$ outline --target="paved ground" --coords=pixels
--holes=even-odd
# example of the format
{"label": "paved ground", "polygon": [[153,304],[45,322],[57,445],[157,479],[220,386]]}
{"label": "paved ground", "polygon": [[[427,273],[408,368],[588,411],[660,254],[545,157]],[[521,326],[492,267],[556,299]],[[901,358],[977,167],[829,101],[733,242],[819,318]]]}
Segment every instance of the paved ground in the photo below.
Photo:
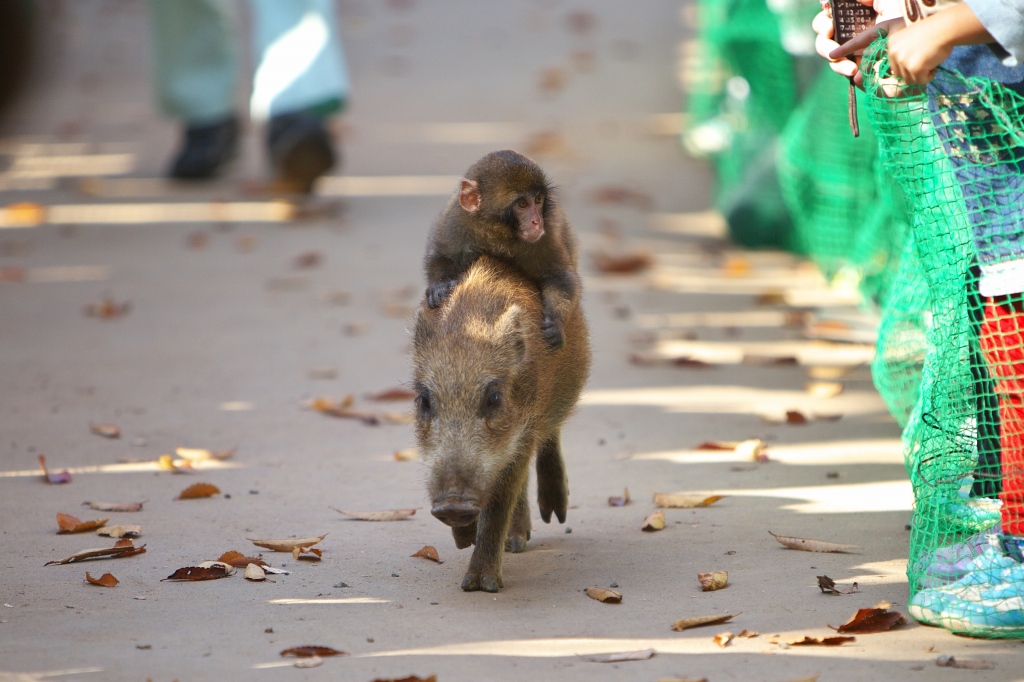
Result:
{"label": "paved ground", "polygon": [[[207,188],[180,188],[157,180],[174,143],[174,129],[150,110],[145,8],[134,2],[44,3],[43,52],[30,90],[0,126],[0,206],[29,203],[0,217],[0,460],[0,680],[346,679],[437,675],[439,680],[652,680],[673,677],[725,680],[1012,679],[1021,668],[1020,643],[975,641],[913,624],[835,648],[776,646],[768,636],[824,636],[858,609],[886,599],[903,612],[909,500],[895,425],[870,387],[863,346],[812,343],[802,337],[805,312],[827,302],[826,316],[846,311],[811,270],[786,254],[737,252],[724,242],[708,207],[709,173],[684,155],[670,133],[680,103],[676,58],[687,35],[677,2],[592,3],[572,22],[574,6],[559,1],[339,3],[356,91],[342,129],[346,165],[297,220],[282,220],[290,209],[251,192],[264,173],[257,132],[232,175]],[[567,527],[539,522],[528,552],[506,559],[505,590],[494,596],[458,589],[468,557],[426,511],[423,465],[393,457],[414,442],[407,424],[370,426],[304,408],[312,398],[355,396],[358,409],[406,409],[368,402],[365,395],[408,381],[408,320],[423,285],[419,264],[426,231],[460,172],[484,152],[507,145],[532,152],[557,180],[585,250],[586,303],[596,360],[585,400],[564,433],[573,503]],[[245,538],[325,535],[320,563],[264,553],[292,573],[263,584],[232,578],[196,583],[160,582],[174,571],[232,550],[258,552]],[[55,535],[57,512],[142,525],[146,553],[126,559],[44,567],[45,563],[110,541],[91,535]],[[713,491],[727,496],[708,509],[668,510],[666,530],[640,532],[654,492]],[[595,272],[589,255],[602,248],[650,250],[657,266],[640,276],[612,277]],[[159,470],[156,460],[179,447],[237,450],[232,458],[182,475]],[[860,545],[856,554],[812,554],[783,549],[768,532]],[[278,655],[285,647],[327,645],[351,654],[303,671]],[[770,462],[756,463],[730,452],[693,451],[703,441],[763,438]],[[347,520],[332,509],[422,509],[407,522],[376,523]],[[681,617],[743,612],[732,623],[677,633],[668,627]],[[598,664],[580,656],[648,649],[658,652],[646,661]],[[46,485],[36,473],[37,454],[74,476],[67,485]],[[992,662],[993,671],[939,669],[939,654]],[[720,592],[700,592],[696,573],[727,569],[731,584]],[[140,513],[99,514],[81,503],[147,501]],[[854,595],[825,596],[815,584],[819,574],[861,587]],[[181,489],[203,480],[224,493],[210,499],[174,501]],[[105,299],[131,305],[126,315],[106,320],[84,314]],[[618,606],[589,600],[582,589],[613,586],[625,596]],[[777,422],[787,410],[840,418],[798,426]],[[631,363],[681,354],[706,359],[709,366]],[[831,399],[807,391],[807,381],[825,378],[843,389]],[[113,573],[121,582],[112,590],[85,584],[85,573]],[[761,633],[720,649],[712,636],[746,629]],[[114,423],[124,434],[115,441],[90,434],[89,423]],[[408,556],[429,543],[440,551],[441,565]],[[618,509],[606,501],[628,486],[634,502]]]}

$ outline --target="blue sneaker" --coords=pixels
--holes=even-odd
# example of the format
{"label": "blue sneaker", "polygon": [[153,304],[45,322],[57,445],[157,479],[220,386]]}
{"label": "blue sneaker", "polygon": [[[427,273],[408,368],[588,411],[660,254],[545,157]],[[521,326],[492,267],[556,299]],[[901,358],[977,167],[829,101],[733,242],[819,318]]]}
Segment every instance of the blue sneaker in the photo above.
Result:
{"label": "blue sneaker", "polygon": [[967,574],[969,565],[981,555],[984,549],[990,545],[989,536],[1001,533],[999,523],[956,544],[938,548],[932,552],[922,552],[916,565],[912,568],[912,572],[918,574],[918,587],[924,588],[933,587],[942,587],[961,579]]}
{"label": "blue sneaker", "polygon": [[1024,564],[1005,554],[1004,548],[1009,547],[1011,553],[1019,551],[1024,539],[993,535],[989,545],[975,558],[966,565],[964,577],[945,586],[921,589],[912,597],[908,610],[916,620],[969,635],[997,637],[1024,634]]}

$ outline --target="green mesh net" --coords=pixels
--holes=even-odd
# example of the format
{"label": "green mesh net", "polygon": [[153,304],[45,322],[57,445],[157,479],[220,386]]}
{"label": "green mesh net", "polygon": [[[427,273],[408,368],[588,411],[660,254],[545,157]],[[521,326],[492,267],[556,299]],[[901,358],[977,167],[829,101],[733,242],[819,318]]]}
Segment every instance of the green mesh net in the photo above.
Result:
{"label": "green mesh net", "polygon": [[[997,83],[941,69],[928,89],[900,87],[889,75],[885,40],[875,42],[862,61],[867,93],[865,107],[877,136],[884,171],[902,188],[911,220],[914,258],[904,259],[883,320],[877,365],[890,365],[886,377],[899,378],[902,367],[922,367],[917,403],[886,398],[906,413],[906,462],[915,496],[908,571],[911,594],[910,613],[918,620],[976,636],[1024,638],[1024,566],[1017,537],[1024,536],[1024,293],[1024,99]],[[927,315],[915,313],[921,301],[928,301]],[[884,396],[894,387],[878,385]]]}

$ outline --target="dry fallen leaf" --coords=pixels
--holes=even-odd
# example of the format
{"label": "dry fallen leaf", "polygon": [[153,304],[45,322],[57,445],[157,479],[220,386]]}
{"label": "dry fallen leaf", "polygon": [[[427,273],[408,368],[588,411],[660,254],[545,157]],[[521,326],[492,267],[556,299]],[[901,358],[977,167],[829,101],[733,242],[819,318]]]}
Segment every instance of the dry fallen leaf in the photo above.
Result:
{"label": "dry fallen leaf", "polygon": [[176,455],[184,460],[191,462],[218,460],[225,460],[234,456],[236,449],[221,450],[217,451],[205,449],[177,447],[175,450]]}
{"label": "dry fallen leaf", "polygon": [[787,410],[786,412],[785,419],[786,423],[793,425],[806,425],[810,420],[802,412],[795,410]]}
{"label": "dry fallen leaf", "polygon": [[630,497],[628,487],[626,487],[623,496],[612,496],[608,498],[608,502],[610,506],[617,507],[621,507],[630,504]]}
{"label": "dry fallen leaf", "polygon": [[665,526],[665,520],[664,511],[659,510],[649,515],[644,521],[641,530],[648,532],[661,531]]}
{"label": "dry fallen leaf", "polygon": [[776,540],[789,549],[822,553],[844,553],[862,549],[861,547],[855,545],[834,543],[822,541],[778,535],[768,531]]}
{"label": "dry fallen leaf", "polygon": [[90,424],[90,430],[93,434],[112,439],[120,438],[121,434],[120,428],[112,424]]}
{"label": "dry fallen leaf", "polygon": [[706,573],[698,573],[698,579],[701,585],[703,591],[713,591],[722,589],[726,587],[728,583],[728,571],[714,571]]}
{"label": "dry fallen leaf", "polygon": [[580,36],[584,36],[592,32],[598,23],[596,15],[591,12],[580,10],[575,10],[566,15],[566,26],[571,32]]}
{"label": "dry fallen leaf", "polygon": [[672,624],[671,628],[675,631],[682,631],[690,628],[708,625],[725,623],[743,612],[737,612],[739,613],[711,616],[695,617],[678,620]]}
{"label": "dry fallen leaf", "polygon": [[336,402],[328,398],[319,397],[314,399],[309,405],[316,411],[331,416],[339,418],[356,419],[362,421],[364,424],[374,426],[379,425],[381,421],[380,415],[370,412],[352,409],[350,406],[354,401],[354,397],[350,395],[340,401]]}
{"label": "dry fallen leaf", "polygon": [[420,453],[418,448],[409,448],[400,450],[394,452],[394,459],[397,461],[419,461],[421,458]]}
{"label": "dry fallen leaf", "polygon": [[207,483],[196,483],[183,490],[175,499],[179,500],[190,499],[194,499],[210,497],[221,492],[215,485]]}
{"label": "dry fallen leaf", "polygon": [[92,577],[88,571],[86,574],[86,581],[90,584],[110,588],[114,587],[119,583],[118,579],[109,573],[104,573],[101,577],[97,578]]}
{"label": "dry fallen leaf", "polygon": [[190,473],[194,471],[191,462],[187,460],[179,460],[175,461],[171,455],[167,454],[162,454],[157,460],[157,468],[164,471],[170,471],[176,473]]}
{"label": "dry fallen leaf", "polygon": [[858,590],[858,585],[856,581],[847,589],[841,589],[832,579],[825,575],[817,576],[819,587],[823,593],[844,594],[850,594]]}
{"label": "dry fallen leaf", "polygon": [[766,638],[766,641],[773,644],[783,644],[789,646],[839,646],[845,643],[857,641],[855,637],[849,636],[812,637],[811,636],[784,638],[775,636]]}
{"label": "dry fallen leaf", "polygon": [[696,450],[727,451],[735,451],[741,442],[738,441],[704,441],[693,448]]}
{"label": "dry fallen leaf", "polygon": [[261,566],[255,563],[250,563],[245,567],[244,578],[251,581],[266,581],[266,573]]}
{"label": "dry fallen leaf", "polygon": [[316,251],[311,251],[300,254],[293,259],[293,267],[296,269],[309,269],[319,267],[323,261],[323,254]]}
{"label": "dry fallen leaf", "polygon": [[623,595],[622,594],[612,590],[598,587],[588,587],[585,591],[588,596],[593,599],[605,603],[612,603],[616,604],[621,603]]}
{"label": "dry fallen leaf", "polygon": [[298,658],[293,664],[295,668],[308,669],[318,667],[322,665],[325,660],[319,656],[311,656],[304,658]]}
{"label": "dry fallen leaf", "polygon": [[837,627],[828,626],[840,633],[846,633],[867,634],[885,632],[898,625],[906,624],[907,618],[897,611],[889,611],[892,605],[886,602],[882,602],[871,608],[859,609],[847,622]]}
{"label": "dry fallen leaf", "polygon": [[308,548],[321,542],[326,536],[326,534],[321,536],[293,539],[282,539],[260,540],[250,538],[246,538],[257,546],[279,552],[286,552],[291,553],[297,548]]}
{"label": "dry fallen leaf", "polygon": [[315,646],[303,646],[291,648],[281,651],[280,656],[310,657],[315,656],[323,657],[334,656],[340,656],[349,655],[345,652],[336,650],[330,647],[313,645]]}
{"label": "dry fallen leaf", "polygon": [[601,252],[595,252],[592,256],[592,261],[595,269],[599,272],[605,274],[636,274],[649,268],[655,263],[651,254],[647,252],[639,252],[623,254],[612,254]]}
{"label": "dry fallen leaf", "polygon": [[68,514],[58,513],[56,517],[58,526],[58,534],[67,534],[84,532],[102,528],[109,519],[106,518],[83,522],[78,518]]}
{"label": "dry fallen leaf", "polygon": [[237,568],[244,568],[251,564],[256,564],[262,567],[268,565],[261,558],[246,556],[235,550],[231,550],[222,554],[216,561],[224,563]]}
{"label": "dry fallen leaf", "polygon": [[43,475],[44,481],[51,484],[63,484],[71,482],[72,478],[70,473],[66,469],[60,472],[51,473],[48,469],[46,463],[46,459],[44,455],[39,455],[38,459]]}
{"label": "dry fallen leaf", "polygon": [[131,309],[131,304],[128,300],[120,304],[110,298],[106,298],[97,304],[89,304],[84,307],[84,312],[87,317],[95,317],[106,320],[117,318],[127,314]]}
{"label": "dry fallen leaf", "polygon": [[322,558],[322,550],[310,547],[295,547],[292,551],[293,558],[297,560],[314,561],[320,561]]}
{"label": "dry fallen leaf", "polygon": [[20,202],[7,205],[0,213],[0,224],[4,224],[4,226],[11,226],[30,227],[39,225],[46,221],[46,208],[38,203],[28,202]]}
{"label": "dry fallen leaf", "polygon": [[554,93],[562,90],[565,88],[567,80],[565,70],[557,67],[552,67],[541,70],[539,81],[539,89],[546,94]]}
{"label": "dry fallen leaf", "polygon": [[736,635],[739,638],[750,638],[759,637],[759,632],[755,631],[745,629]]}
{"label": "dry fallen leaf", "polygon": [[727,647],[732,641],[735,637],[734,633],[728,632],[723,632],[715,635],[713,639],[714,643],[723,648]]}
{"label": "dry fallen leaf", "polygon": [[443,563],[435,547],[428,545],[422,548],[412,555],[410,557],[424,558],[435,562],[439,564]]}
{"label": "dry fallen leaf", "polygon": [[704,677],[700,678],[688,678],[673,677],[671,678],[659,678],[656,682],[708,682],[708,678]]}
{"label": "dry fallen leaf", "polygon": [[331,507],[331,509],[337,512],[356,520],[371,521],[394,521],[406,519],[414,515],[417,509],[384,510],[376,511],[346,511]]}
{"label": "dry fallen leaf", "polygon": [[203,565],[179,568],[171,575],[160,581],[200,581],[217,579],[226,577],[232,574],[235,569],[231,566],[222,562],[203,562],[209,565]]}
{"label": "dry fallen leaf", "polygon": [[90,560],[113,558],[120,558],[140,554],[145,552],[145,545],[135,548],[131,540],[125,539],[120,539],[113,547],[107,548],[89,549],[83,550],[62,559],[48,562],[43,566],[62,564],[66,564]]}
{"label": "dry fallen leaf", "polygon": [[401,401],[412,400],[416,397],[416,393],[410,389],[403,387],[395,387],[370,394],[365,397],[372,401]]}
{"label": "dry fallen leaf", "polygon": [[703,495],[655,493],[653,498],[656,506],[664,508],[696,508],[709,506],[722,499],[724,496],[717,495],[709,496]]}
{"label": "dry fallen leaf", "polygon": [[93,502],[82,502],[83,506],[87,506],[93,510],[111,512],[137,512],[141,511],[146,501],[129,503]]}
{"label": "dry fallen leaf", "polygon": [[97,529],[95,533],[97,535],[115,538],[132,537],[140,537],[142,533],[140,525],[135,525],[119,524],[117,525],[107,526]]}
{"label": "dry fallen leaf", "polygon": [[826,399],[834,397],[842,393],[844,386],[842,383],[825,381],[813,381],[806,384],[806,390],[812,397],[820,399]]}
{"label": "dry fallen leaf", "polygon": [[431,675],[428,677],[422,678],[416,675],[411,675],[403,678],[377,678],[372,682],[437,682],[436,675]]}

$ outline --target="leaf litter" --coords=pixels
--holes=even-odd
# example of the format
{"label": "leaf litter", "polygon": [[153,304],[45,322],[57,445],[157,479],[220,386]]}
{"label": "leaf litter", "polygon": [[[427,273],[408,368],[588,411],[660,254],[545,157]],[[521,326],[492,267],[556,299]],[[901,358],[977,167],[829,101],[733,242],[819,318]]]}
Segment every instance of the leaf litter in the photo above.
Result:
{"label": "leaf litter", "polygon": [[95,535],[105,536],[115,538],[120,538],[129,537],[136,538],[141,536],[142,532],[140,525],[126,524],[117,524],[119,525],[105,526],[100,528],[95,531]]}
{"label": "leaf litter", "polygon": [[107,518],[93,520],[84,522],[72,515],[61,513],[57,513],[56,518],[58,526],[57,534],[71,534],[91,531],[104,526],[109,519]]}
{"label": "leaf litter", "polygon": [[281,657],[293,656],[298,657],[310,657],[317,656],[321,657],[340,656],[347,656],[347,652],[337,650],[326,646],[308,645],[286,649],[280,652]]}
{"label": "leaf litter", "polygon": [[208,483],[196,483],[183,490],[175,499],[178,500],[208,498],[221,492],[215,485]]}
{"label": "leaf litter", "polygon": [[103,502],[94,502],[86,501],[81,504],[97,511],[112,512],[137,512],[142,511],[144,505],[148,500],[140,502],[123,503]]}
{"label": "leaf litter", "polygon": [[110,588],[116,586],[119,582],[116,577],[109,573],[105,573],[98,578],[94,578],[87,570],[86,575],[86,579],[87,583],[103,587]]}
{"label": "leaf litter", "polygon": [[145,544],[136,548],[130,539],[122,539],[117,541],[113,547],[107,548],[89,549],[83,550],[62,559],[47,562],[44,566],[52,565],[73,563],[90,560],[122,558],[124,557],[137,555],[145,552]]}
{"label": "leaf litter", "polygon": [[652,648],[642,650],[580,656],[584,660],[591,662],[606,663],[612,663],[632,661],[647,660],[653,657],[657,651]]}
{"label": "leaf litter", "polygon": [[625,487],[623,496],[609,496],[608,501],[609,505],[615,507],[620,507],[628,505],[630,502],[630,496],[628,487]]}
{"label": "leaf litter", "polygon": [[166,578],[160,581],[170,581],[179,582],[212,580],[227,577],[235,572],[235,568],[225,563],[217,561],[208,561],[195,566],[179,568]]}
{"label": "leaf litter", "polygon": [[640,529],[646,532],[653,532],[663,530],[665,526],[665,516],[663,511],[659,510],[647,516]]}
{"label": "leaf litter", "polygon": [[835,543],[830,542],[778,535],[768,531],[780,544],[790,549],[821,553],[845,553],[863,549],[862,547],[856,545]]}
{"label": "leaf litter", "polygon": [[327,534],[321,536],[302,538],[276,539],[265,540],[248,538],[247,539],[257,546],[269,549],[272,551],[293,553],[296,549],[305,550],[319,543],[325,538]]}
{"label": "leaf litter", "polygon": [[887,631],[899,625],[905,624],[908,620],[898,611],[889,611],[892,605],[884,601],[870,608],[859,609],[847,622],[837,627],[827,626],[839,633],[873,634]]}
{"label": "leaf litter", "polygon": [[346,511],[332,507],[329,507],[333,510],[355,520],[381,522],[379,521],[395,521],[404,520],[414,515],[417,509],[382,510],[372,511]]}
{"label": "leaf litter", "polygon": [[725,588],[728,583],[728,571],[712,571],[714,572],[698,573],[697,577],[703,591],[716,591]]}
{"label": "leaf litter", "polygon": [[90,426],[90,430],[93,434],[110,439],[116,439],[120,438],[121,434],[120,428],[113,424],[91,423]]}
{"label": "leaf litter", "polygon": [[593,599],[603,603],[611,603],[616,604],[621,603],[623,596],[622,594],[613,590],[597,587],[588,587],[585,591],[588,596]]}
{"label": "leaf litter", "polygon": [[409,556],[416,558],[424,558],[435,562],[439,564],[443,563],[439,556],[438,552],[434,546],[427,545],[423,547],[415,553]]}
{"label": "leaf litter", "polygon": [[40,454],[38,458],[44,481],[51,484],[63,484],[70,483],[72,479],[71,474],[65,469],[59,472],[50,472],[47,467],[45,456]]}
{"label": "leaf litter", "polygon": [[691,628],[724,623],[741,614],[743,612],[738,612],[735,614],[729,614],[709,616],[694,617],[677,620],[672,624],[671,629],[679,632]]}
{"label": "leaf litter", "polygon": [[654,504],[663,508],[697,508],[710,506],[723,498],[725,496],[717,495],[708,496],[702,495],[654,493]]}
{"label": "leaf litter", "polygon": [[808,636],[784,638],[779,636],[773,636],[766,638],[767,642],[785,647],[792,646],[840,646],[845,643],[856,641],[856,638],[851,636],[837,636],[815,637]]}

